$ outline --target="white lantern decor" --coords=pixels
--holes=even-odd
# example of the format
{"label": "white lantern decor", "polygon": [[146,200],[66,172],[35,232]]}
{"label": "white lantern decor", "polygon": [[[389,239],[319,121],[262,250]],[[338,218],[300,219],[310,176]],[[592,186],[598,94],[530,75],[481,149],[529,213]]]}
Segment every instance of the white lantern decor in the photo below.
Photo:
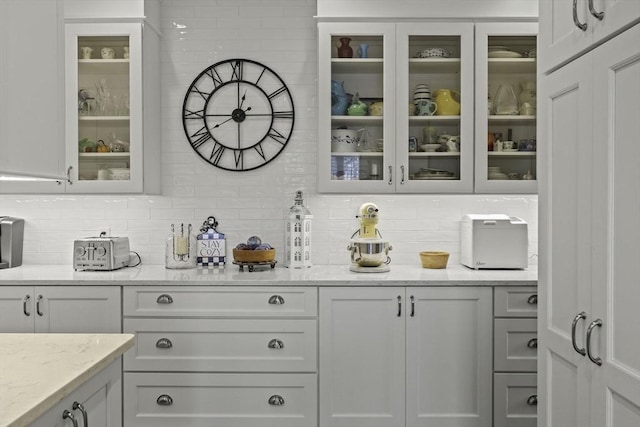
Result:
{"label": "white lantern decor", "polygon": [[306,268],[311,267],[311,220],[313,217],[310,211],[303,205],[303,191],[297,190],[294,205],[290,208],[286,226],[286,235],[285,266],[289,268]]}

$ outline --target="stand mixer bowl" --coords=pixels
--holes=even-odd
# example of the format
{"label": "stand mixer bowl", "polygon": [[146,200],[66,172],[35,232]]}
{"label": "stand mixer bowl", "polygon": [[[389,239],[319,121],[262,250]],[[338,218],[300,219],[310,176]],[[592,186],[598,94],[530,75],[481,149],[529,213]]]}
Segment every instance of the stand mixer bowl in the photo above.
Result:
{"label": "stand mixer bowl", "polygon": [[347,248],[351,253],[351,262],[362,267],[377,267],[383,264],[389,264],[391,260],[388,254],[392,248],[389,242],[377,239],[353,239],[347,247]]}

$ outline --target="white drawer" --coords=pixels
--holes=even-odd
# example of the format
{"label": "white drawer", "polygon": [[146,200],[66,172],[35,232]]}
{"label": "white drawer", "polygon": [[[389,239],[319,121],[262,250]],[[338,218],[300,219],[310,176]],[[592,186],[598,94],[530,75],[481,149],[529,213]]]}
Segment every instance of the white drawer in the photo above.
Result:
{"label": "white drawer", "polygon": [[124,331],[136,334],[136,346],[125,354],[123,368],[127,371],[166,371],[251,372],[317,372],[317,327],[315,319],[179,319],[157,318],[124,318]]}
{"label": "white drawer", "polygon": [[537,397],[536,374],[499,374],[494,374],[494,427],[536,427],[537,421]]}
{"label": "white drawer", "polygon": [[537,369],[537,319],[505,318],[503,319],[494,319],[494,371],[509,372],[535,372]]}
{"label": "white drawer", "polygon": [[499,317],[529,317],[533,318],[537,317],[537,287],[494,287],[494,316]]}
{"label": "white drawer", "polygon": [[315,374],[188,374],[166,373],[128,373],[124,373],[124,425],[140,427],[174,427],[179,426],[200,427],[308,427],[317,426],[317,378]]}
{"label": "white drawer", "polygon": [[317,313],[317,287],[240,287],[216,286],[151,287],[124,287],[123,298],[123,310],[124,316],[142,316],[159,317],[163,316],[188,317],[315,317]]}

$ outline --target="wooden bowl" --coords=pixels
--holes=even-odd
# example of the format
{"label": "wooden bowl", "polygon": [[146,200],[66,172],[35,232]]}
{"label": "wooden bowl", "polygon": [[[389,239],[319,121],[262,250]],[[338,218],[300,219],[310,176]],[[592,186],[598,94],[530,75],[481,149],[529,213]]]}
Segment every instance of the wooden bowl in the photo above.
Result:
{"label": "wooden bowl", "polygon": [[275,258],[275,249],[259,250],[242,250],[233,248],[233,253],[234,261],[239,262],[255,263],[264,262],[272,262]]}
{"label": "wooden bowl", "polygon": [[424,251],[419,253],[422,265],[423,268],[436,269],[441,269],[446,268],[449,256],[449,253],[444,251]]}

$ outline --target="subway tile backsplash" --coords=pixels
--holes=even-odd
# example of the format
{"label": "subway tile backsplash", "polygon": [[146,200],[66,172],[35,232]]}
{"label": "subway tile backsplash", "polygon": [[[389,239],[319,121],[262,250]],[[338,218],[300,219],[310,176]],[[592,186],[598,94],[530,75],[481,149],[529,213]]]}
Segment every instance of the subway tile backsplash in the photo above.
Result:
{"label": "subway tile backsplash", "polygon": [[[392,245],[392,264],[419,264],[418,252],[422,250],[446,250],[451,252],[450,263],[458,263],[460,251],[460,222],[463,215],[469,213],[502,213],[523,218],[528,222],[530,264],[537,264],[538,198],[534,195],[332,195],[317,194],[317,73],[316,2],[309,0],[252,1],[222,0],[208,2],[193,0],[163,0],[161,4],[162,32],[161,50],[162,124],[162,195],[0,195],[0,214],[25,218],[24,264],[72,264],[73,239],[95,235],[101,230],[109,230],[113,236],[129,236],[132,251],[139,253],[144,264],[164,264],[164,246],[172,223],[192,223],[196,229],[212,214],[219,220],[219,231],[226,234],[229,249],[255,234],[278,249],[277,262],[282,263],[285,219],[297,189],[305,192],[305,203],[313,213],[312,258],[314,264],[347,265],[349,261],[348,241],[359,225],[354,215],[363,202],[375,202],[380,208],[379,230]],[[246,172],[227,172],[206,164],[190,148],[182,130],[181,110],[185,92],[200,71],[216,62],[234,57],[250,59],[264,63],[281,75],[293,94],[296,112],[294,133],[283,153],[265,167]]]}

